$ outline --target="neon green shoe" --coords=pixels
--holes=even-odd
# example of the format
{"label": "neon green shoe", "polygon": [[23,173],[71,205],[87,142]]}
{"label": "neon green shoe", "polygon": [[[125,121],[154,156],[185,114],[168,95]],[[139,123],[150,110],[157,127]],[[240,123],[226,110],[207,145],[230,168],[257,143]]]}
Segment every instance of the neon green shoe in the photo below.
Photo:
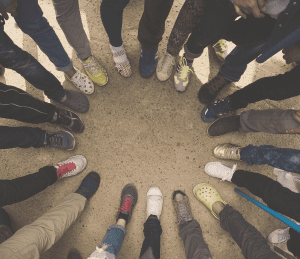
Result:
{"label": "neon green shoe", "polygon": [[95,58],[93,57],[95,56],[90,56],[87,60],[83,61],[82,62],[86,71],[86,72],[92,81],[98,85],[102,86],[106,85],[108,81],[108,77],[107,73],[104,68],[102,68]]}
{"label": "neon green shoe", "polygon": [[225,61],[225,59],[229,53],[228,54],[228,50],[227,41],[223,39],[219,40],[214,46],[213,44],[213,47],[215,51],[216,56],[223,62]]}
{"label": "neon green shoe", "polygon": [[193,188],[193,193],[198,200],[200,201],[210,210],[214,217],[216,217],[218,220],[219,218],[216,214],[212,209],[212,205],[216,202],[219,201],[223,203],[225,205],[227,204],[221,197],[215,188],[208,184],[205,183],[199,184]]}
{"label": "neon green shoe", "polygon": [[181,58],[175,74],[174,77],[174,82],[176,90],[180,92],[184,92],[188,86],[190,73],[193,73],[193,69],[187,64],[187,61],[185,57],[183,55]]}

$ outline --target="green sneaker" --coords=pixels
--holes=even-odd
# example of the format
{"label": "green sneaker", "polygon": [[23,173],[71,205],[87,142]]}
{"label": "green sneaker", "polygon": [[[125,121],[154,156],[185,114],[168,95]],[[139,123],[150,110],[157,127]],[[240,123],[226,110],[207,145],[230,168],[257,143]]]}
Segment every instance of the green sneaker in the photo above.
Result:
{"label": "green sneaker", "polygon": [[82,62],[86,71],[86,72],[90,78],[93,82],[100,86],[102,86],[106,85],[108,81],[108,77],[107,73],[104,68],[102,68],[95,58],[93,57],[95,56],[90,56],[87,60],[83,61]]}
{"label": "green sneaker", "polygon": [[184,92],[186,89],[188,85],[189,81],[189,75],[194,72],[192,68],[192,67],[189,66],[185,57],[184,56],[182,57],[181,58],[175,74],[174,77],[174,82],[176,90],[180,92]]}

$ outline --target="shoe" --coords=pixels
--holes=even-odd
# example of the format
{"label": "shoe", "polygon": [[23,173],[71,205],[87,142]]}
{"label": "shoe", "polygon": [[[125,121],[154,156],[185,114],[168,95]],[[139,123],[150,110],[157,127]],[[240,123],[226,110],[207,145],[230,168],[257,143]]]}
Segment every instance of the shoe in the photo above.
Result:
{"label": "shoe", "polygon": [[189,201],[188,197],[183,191],[179,190],[175,191],[174,191],[172,199],[172,201],[175,211],[177,215],[178,222],[181,226],[182,225],[193,220],[193,216],[192,215]]}
{"label": "shoe", "polygon": [[161,214],[163,202],[163,196],[161,190],[157,187],[152,187],[148,190],[147,195],[147,218],[151,215],[156,215],[158,220]]}
{"label": "shoe", "polygon": [[53,121],[52,123],[60,126],[66,129],[76,133],[82,133],[85,127],[84,126],[82,119],[75,113],[69,110],[66,110],[57,108],[57,110],[54,115]]}
{"label": "shoe", "polygon": [[296,182],[300,182],[300,177],[296,177],[294,176],[289,172],[276,168],[275,167],[273,173],[277,176],[275,180],[281,184],[282,186],[287,188],[296,193],[300,193],[299,192],[295,183]]}
{"label": "shoe", "polygon": [[205,183],[199,184],[193,188],[193,193],[198,200],[200,201],[208,208],[215,218],[219,219],[219,218],[215,212],[213,211],[212,207],[215,202],[219,201],[223,203],[225,205],[227,204],[221,197],[217,191],[214,187],[208,184]]}
{"label": "shoe", "polygon": [[131,70],[131,66],[129,60],[128,60],[125,48],[124,48],[120,51],[116,52],[112,51],[112,55],[114,60],[119,57],[125,55],[126,58],[124,62],[120,63],[118,63],[114,61],[114,65],[117,70],[122,76],[127,78],[131,76],[132,72]]}
{"label": "shoe", "polygon": [[0,76],[3,76],[5,72],[5,68],[1,65],[0,66]]}
{"label": "shoe", "polygon": [[120,215],[120,213],[122,213],[126,215],[128,215],[127,224],[130,221],[132,214],[133,209],[137,202],[138,196],[137,191],[134,185],[130,184],[128,184],[123,188],[121,196],[120,208],[118,210]]}
{"label": "shoe", "polygon": [[227,85],[231,83],[231,82],[219,73],[213,78],[213,79],[203,85],[202,86],[199,91],[198,96],[200,102],[206,104],[214,101],[221,90],[222,89]]}
{"label": "shoe", "polygon": [[268,237],[268,241],[272,244],[276,244],[283,243],[287,242],[290,238],[289,229],[291,228],[289,227],[282,229],[277,229],[269,234]]}
{"label": "shoe", "polygon": [[66,100],[62,102],[58,102],[59,105],[65,106],[76,112],[82,113],[86,113],[89,109],[89,102],[86,96],[81,93],[69,90],[65,90],[67,97],[67,99]]}
{"label": "shoe", "polygon": [[75,140],[74,136],[70,133],[65,131],[59,131],[57,132],[46,132],[45,137],[44,146],[47,146],[54,147],[66,150],[72,150],[75,146]]}
{"label": "shoe", "polygon": [[172,74],[175,64],[175,57],[174,57],[167,52],[166,52],[160,60],[158,61],[156,70],[156,74],[159,81],[165,81],[169,79],[169,78]]}
{"label": "shoe", "polygon": [[82,259],[82,256],[80,252],[74,249],[71,249],[68,254],[67,257],[67,259]]}
{"label": "shoe", "polygon": [[52,165],[57,169],[57,173],[58,179],[61,179],[65,177],[68,177],[76,175],[81,172],[83,171],[87,164],[87,161],[85,157],[81,155],[75,155],[77,156],[73,156],[68,159],[58,163]]}
{"label": "shoe", "polygon": [[193,73],[193,70],[187,63],[186,57],[182,56],[176,70],[174,77],[174,82],[176,90],[180,92],[184,92],[188,86],[190,73]]}
{"label": "shoe", "polygon": [[223,99],[219,99],[211,103],[210,103],[205,107],[204,108],[201,113],[201,116],[204,122],[211,122],[217,119],[222,116],[229,114],[227,113],[235,114],[235,110],[231,108],[230,104],[231,102],[229,98],[225,98]]}
{"label": "shoe", "polygon": [[0,208],[0,244],[1,244],[8,239],[13,236],[14,232],[12,231],[11,222],[10,218],[7,212],[2,208]]}
{"label": "shoe", "polygon": [[236,170],[237,164],[236,164],[232,167],[229,166],[220,162],[214,161],[216,162],[210,162],[206,164],[204,169],[205,173],[213,177],[219,178],[223,181],[227,180],[227,181],[231,182],[232,177],[234,173]]}
{"label": "shoe", "polygon": [[91,80],[95,83],[100,86],[103,86],[107,84],[108,80],[108,76],[106,70],[100,66],[100,65],[97,61],[94,56],[90,56],[87,60],[83,61],[82,62],[83,65],[87,74]]}
{"label": "shoe", "polygon": [[213,153],[216,158],[223,159],[240,160],[240,157],[241,147],[232,144],[226,143],[228,144],[221,144],[215,147],[213,151]]}
{"label": "shoe", "polygon": [[76,69],[75,68],[76,72],[72,78],[69,78],[66,74],[66,76],[73,84],[73,85],[83,93],[86,94],[92,94],[94,91],[94,85],[92,81],[87,75]]}
{"label": "shoe", "polygon": [[155,72],[158,60],[157,62],[158,57],[157,54],[158,47],[157,47],[153,49],[146,49],[142,47],[141,49],[141,53],[139,61],[139,69],[140,75],[144,78],[148,78],[152,76]]}
{"label": "shoe", "polygon": [[219,136],[232,132],[240,131],[239,130],[241,126],[240,121],[240,116],[238,115],[234,115],[236,116],[233,116],[221,118],[211,124],[207,131],[210,137],[211,136]]}
{"label": "shoe", "polygon": [[224,63],[225,59],[228,55],[229,54],[228,52],[227,41],[223,39],[222,39],[217,42],[217,43],[213,45],[213,47],[215,51],[216,56]]}
{"label": "shoe", "polygon": [[100,178],[99,174],[93,171],[91,171],[83,180],[78,188],[75,193],[77,193],[81,195],[87,199],[87,200],[92,197],[91,196],[95,194],[95,193],[99,187],[100,183]]}

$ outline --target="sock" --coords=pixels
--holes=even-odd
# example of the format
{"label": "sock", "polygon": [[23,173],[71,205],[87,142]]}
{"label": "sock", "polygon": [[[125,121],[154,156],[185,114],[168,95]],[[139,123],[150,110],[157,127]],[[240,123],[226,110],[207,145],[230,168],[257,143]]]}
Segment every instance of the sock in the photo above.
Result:
{"label": "sock", "polygon": [[117,218],[117,222],[119,219],[124,219],[126,222],[127,223],[129,218],[129,214],[125,214],[121,212],[120,212]]}
{"label": "sock", "polygon": [[123,44],[119,47],[115,47],[111,45],[110,46],[111,51],[113,54],[113,59],[115,63],[124,63],[127,59],[127,57],[125,49],[123,45]]}
{"label": "sock", "polygon": [[92,171],[84,178],[78,189],[77,189],[75,193],[77,193],[88,199],[96,192],[99,186],[100,182],[100,177],[97,173]]}

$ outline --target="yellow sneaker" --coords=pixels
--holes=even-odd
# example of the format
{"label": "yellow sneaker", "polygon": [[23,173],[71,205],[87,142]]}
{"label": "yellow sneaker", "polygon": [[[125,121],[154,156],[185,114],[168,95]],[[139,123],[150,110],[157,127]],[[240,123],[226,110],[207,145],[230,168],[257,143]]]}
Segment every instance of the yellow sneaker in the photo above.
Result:
{"label": "yellow sneaker", "polygon": [[87,60],[83,61],[82,62],[86,71],[86,72],[92,81],[98,85],[102,86],[106,85],[108,81],[108,77],[107,73],[104,68],[102,68],[95,58],[93,57],[95,56],[90,56]]}
{"label": "yellow sneaker", "polygon": [[229,53],[227,43],[227,41],[223,39],[221,39],[214,45],[213,46],[213,47],[215,51],[217,57],[223,62],[224,62],[226,57],[227,57]]}

